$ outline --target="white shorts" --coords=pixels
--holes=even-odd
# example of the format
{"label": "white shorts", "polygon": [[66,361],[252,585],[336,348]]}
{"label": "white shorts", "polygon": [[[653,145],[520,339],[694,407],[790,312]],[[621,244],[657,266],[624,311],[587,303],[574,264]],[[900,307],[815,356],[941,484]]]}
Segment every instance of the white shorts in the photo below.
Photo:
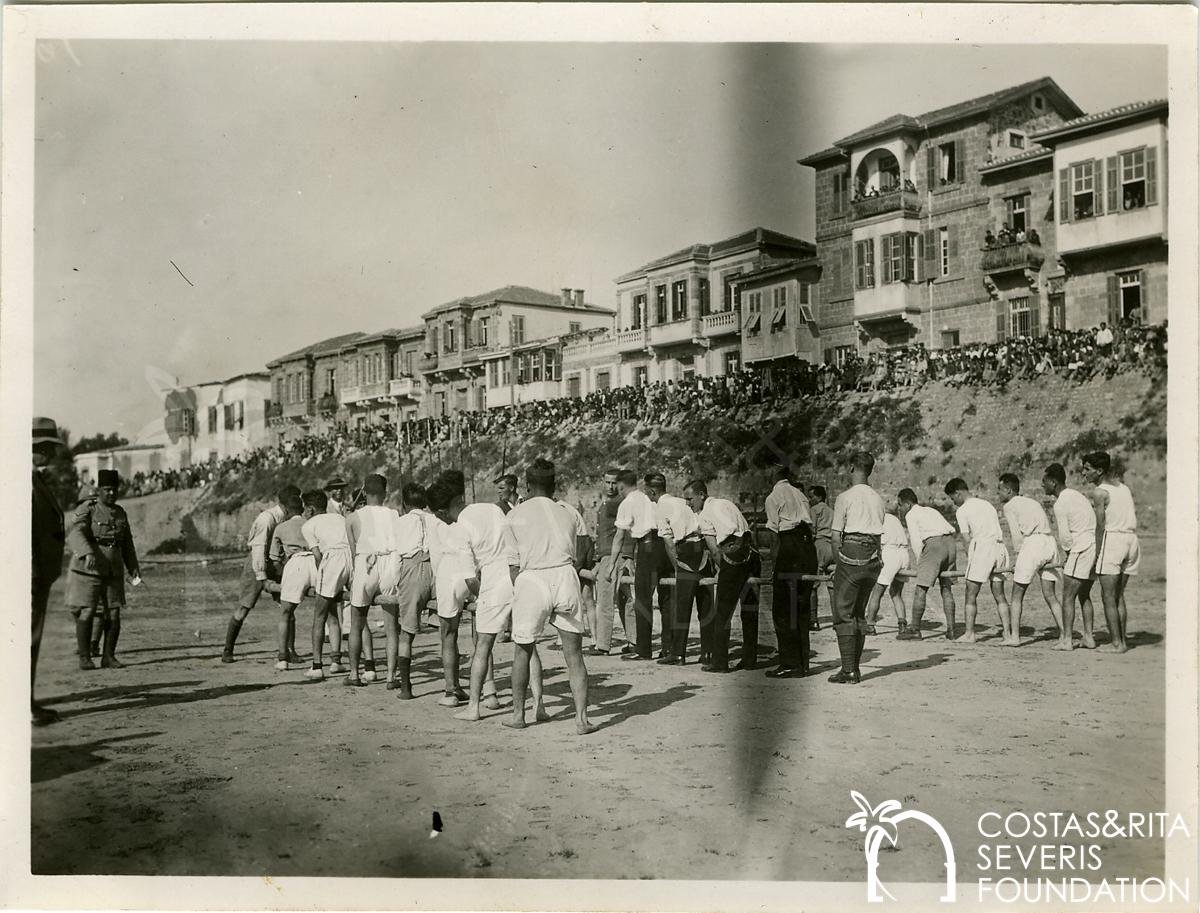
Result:
{"label": "white shorts", "polygon": [[480,591],[475,602],[475,625],[477,632],[485,634],[498,634],[507,628],[512,614],[514,588],[509,568],[506,564],[484,567],[481,572],[481,580]]}
{"label": "white shorts", "polygon": [[1089,580],[1094,569],[1096,555],[1094,541],[1084,549],[1071,552],[1065,557],[1063,571],[1065,575],[1078,580]]}
{"label": "white shorts", "polygon": [[285,565],[281,576],[280,591],[280,601],[296,605],[300,604],[309,588],[315,588],[317,584],[317,570],[313,554],[306,552],[299,552],[289,558]]}
{"label": "white shorts", "polygon": [[329,599],[339,598],[350,576],[351,570],[351,555],[349,549],[337,549],[322,553],[321,564],[317,571],[317,580],[316,587],[317,595]]}
{"label": "white shorts", "polygon": [[966,577],[968,581],[980,584],[987,583],[994,576],[998,576],[1004,571],[1008,570],[1010,561],[1007,549],[1003,543],[995,540],[972,540],[968,546]]}
{"label": "white shorts", "polygon": [[[369,607],[382,589],[384,563],[391,555],[378,555],[356,554],[350,588],[350,604],[357,608]],[[368,558],[374,559],[369,563]],[[372,565],[368,571],[368,564]]]}
{"label": "white shorts", "polygon": [[1015,562],[1013,576],[1015,583],[1027,586],[1031,583],[1035,575],[1040,572],[1041,580],[1057,580],[1057,571],[1046,567],[1055,563],[1058,556],[1057,543],[1050,534],[1032,534],[1023,541]]}
{"label": "white shorts", "polygon": [[460,576],[453,577],[446,576],[435,579],[435,594],[437,615],[442,618],[452,619],[460,616],[470,595],[470,591],[464,578]]}
{"label": "white shorts", "polygon": [[890,586],[895,579],[898,572],[905,569],[908,564],[908,547],[890,546],[883,546],[881,550],[882,565],[880,573],[877,579],[877,583],[884,586]]}
{"label": "white shorts", "polygon": [[1132,576],[1137,575],[1140,561],[1140,547],[1137,535],[1133,532],[1104,532],[1100,553],[1097,560],[1097,573],[1101,575],[1110,575],[1123,574]]}
{"label": "white shorts", "polygon": [[519,574],[514,585],[512,617],[512,641],[521,644],[534,643],[541,635],[547,621],[561,631],[583,635],[585,628],[578,574],[572,564],[548,569],[526,569]]}

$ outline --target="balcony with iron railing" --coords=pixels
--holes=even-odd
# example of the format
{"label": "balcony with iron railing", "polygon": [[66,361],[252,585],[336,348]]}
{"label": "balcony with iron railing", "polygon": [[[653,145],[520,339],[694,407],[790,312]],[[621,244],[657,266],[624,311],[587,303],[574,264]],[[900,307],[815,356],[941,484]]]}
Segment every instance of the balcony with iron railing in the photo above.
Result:
{"label": "balcony with iron railing", "polygon": [[1027,241],[990,246],[982,249],[982,268],[985,272],[997,274],[1028,269],[1035,270],[1040,269],[1046,257],[1041,246]]}
{"label": "balcony with iron railing", "polygon": [[920,198],[916,192],[903,189],[896,189],[883,192],[875,196],[862,197],[852,202],[853,219],[859,220],[894,212],[901,212],[912,215],[919,215],[921,207]]}
{"label": "balcony with iron railing", "polygon": [[317,403],[317,408],[320,413],[330,413],[336,411],[338,404],[338,399],[333,393],[326,393],[320,397]]}
{"label": "balcony with iron railing", "polygon": [[563,352],[564,362],[574,360],[613,354],[616,350],[616,340],[614,336],[606,335],[588,340],[584,340],[564,345]]}
{"label": "balcony with iron railing", "polygon": [[654,326],[650,328],[649,337],[650,344],[654,346],[661,346],[689,342],[700,335],[701,329],[701,319],[696,316]]}
{"label": "balcony with iron railing", "polygon": [[315,411],[315,405],[312,399],[299,400],[301,401],[282,403],[282,416],[285,418],[299,418],[313,415]]}
{"label": "balcony with iron railing", "polygon": [[705,315],[703,319],[703,336],[708,337],[727,335],[736,335],[739,331],[738,311],[729,310]]}
{"label": "balcony with iron railing", "polygon": [[629,352],[643,350],[647,345],[647,336],[645,328],[619,330],[616,335],[616,348],[618,352]]}
{"label": "balcony with iron railing", "polygon": [[395,397],[417,398],[421,396],[420,383],[418,379],[411,377],[403,377],[391,380],[388,384],[388,395]]}

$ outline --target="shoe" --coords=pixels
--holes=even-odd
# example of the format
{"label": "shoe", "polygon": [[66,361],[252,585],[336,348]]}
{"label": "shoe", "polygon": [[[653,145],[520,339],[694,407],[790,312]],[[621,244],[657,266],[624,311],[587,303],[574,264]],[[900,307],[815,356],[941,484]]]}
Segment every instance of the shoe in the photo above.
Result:
{"label": "shoe", "polygon": [[872,624],[868,624],[865,629],[867,635],[877,635],[876,626]]}
{"label": "shoe", "polygon": [[585,656],[606,656],[610,655],[608,651],[600,649],[595,646],[590,646],[582,651]]}
{"label": "shoe", "polygon": [[720,667],[709,664],[701,666],[701,671],[708,673],[726,674],[732,671],[730,669],[727,665]]}
{"label": "shoe", "polygon": [[377,673],[373,670],[365,670],[362,674],[361,678],[364,683],[371,683],[377,681]]}
{"label": "shoe", "polygon": [[654,657],[650,656],[645,656],[634,652],[626,654],[621,657],[623,661],[649,661]]}
{"label": "shoe", "polygon": [[79,659],[79,666],[80,670],[95,670],[96,668],[90,657],[81,656]]}
{"label": "shoe", "polygon": [[32,721],[32,725],[37,726],[43,726],[52,724],[60,721],[60,715],[55,710],[38,705],[33,705],[31,709]]}
{"label": "shoe", "polygon": [[455,696],[462,702],[469,702],[469,695],[465,690],[461,688],[457,688],[455,692]]}
{"label": "shoe", "polygon": [[347,671],[347,668],[345,664],[337,662],[333,662],[329,664],[328,669],[329,674],[339,674]]}
{"label": "shoe", "polygon": [[289,671],[289,664],[287,660],[278,660],[274,665],[275,671]]}
{"label": "shoe", "polygon": [[812,631],[820,631],[821,627],[820,623],[814,618],[810,623],[809,630]]}
{"label": "shoe", "polygon": [[635,647],[631,644],[627,643],[621,647],[620,652],[619,650],[620,655],[627,655],[635,653],[636,651]]}
{"label": "shoe", "polygon": [[223,653],[221,657],[221,663],[231,663],[235,662],[234,654],[230,653]]}
{"label": "shoe", "polygon": [[684,661],[680,657],[670,656],[664,656],[656,660],[656,663],[660,665],[683,665]]}
{"label": "shoe", "polygon": [[114,668],[118,669],[125,668],[125,664],[121,662],[114,656],[106,656],[102,658],[100,665],[103,668]]}
{"label": "shoe", "polygon": [[827,679],[830,683],[843,684],[847,683],[858,684],[861,680],[860,674],[856,672],[848,673],[844,671],[840,671]]}
{"label": "shoe", "polygon": [[365,687],[366,683],[361,677],[351,676],[345,679],[343,683],[345,686],[352,687]]}
{"label": "shoe", "polygon": [[734,671],[752,671],[758,668],[758,663],[742,660],[733,666]]}
{"label": "shoe", "polygon": [[921,632],[917,629],[912,627],[906,627],[906,628],[898,632],[896,636],[896,640],[922,640]]}
{"label": "shoe", "polygon": [[402,687],[402,682],[398,679],[394,679],[387,682],[386,687],[387,690],[396,690]]}
{"label": "shoe", "polygon": [[798,668],[780,665],[777,668],[769,670],[764,675],[769,678],[784,678],[799,677],[800,670]]}
{"label": "shoe", "polygon": [[313,680],[323,680],[325,677],[325,669],[316,669],[310,668],[304,672],[304,677]]}
{"label": "shoe", "polygon": [[305,661],[303,657],[294,651],[289,651],[287,659],[288,663],[295,663],[297,664],[302,663]]}
{"label": "shoe", "polygon": [[453,693],[444,693],[442,697],[438,700],[438,705],[446,707],[460,707],[465,701],[459,699],[458,695]]}
{"label": "shoe", "polygon": [[96,658],[101,657],[101,649],[100,644],[97,642],[91,644],[91,657]]}

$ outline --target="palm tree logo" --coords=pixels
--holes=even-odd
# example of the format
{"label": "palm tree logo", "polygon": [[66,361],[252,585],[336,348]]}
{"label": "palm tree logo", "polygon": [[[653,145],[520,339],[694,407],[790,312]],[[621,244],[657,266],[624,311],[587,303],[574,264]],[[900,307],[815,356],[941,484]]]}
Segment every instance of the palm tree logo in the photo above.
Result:
{"label": "palm tree logo", "polygon": [[948,834],[940,823],[930,815],[914,809],[902,810],[901,803],[895,800],[886,800],[874,808],[860,792],[852,790],[850,796],[859,809],[846,820],[845,827],[858,829],[866,834],[864,849],[867,865],[867,902],[883,902],[884,896],[892,900],[897,900],[878,879],[878,854],[885,839],[894,847],[898,846],[898,825],[905,820],[916,820],[925,823],[938,835],[946,855],[946,890],[940,901],[949,903],[954,902],[956,895],[955,875],[956,871],[954,852]]}

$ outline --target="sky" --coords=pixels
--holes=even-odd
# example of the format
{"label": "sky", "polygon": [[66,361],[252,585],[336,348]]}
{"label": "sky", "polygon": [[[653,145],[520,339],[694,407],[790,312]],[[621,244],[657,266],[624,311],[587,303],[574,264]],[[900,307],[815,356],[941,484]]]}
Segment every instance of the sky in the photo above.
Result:
{"label": "sky", "polygon": [[161,414],[161,399],[146,374],[175,376],[188,385],[261,369],[277,356],[338,333],[417,325],[422,312],[445,301],[510,284],[584,288],[591,303],[613,307],[616,276],[673,250],[761,226],[813,240],[812,173],[795,160],[892,113],[915,114],[1049,75],[1087,112],[1167,94],[1165,50],[1138,46],[1084,46],[344,43],[73,40],[70,53],[38,55],[35,140],[34,414],[51,416],[78,436],[116,430],[133,440]]}

